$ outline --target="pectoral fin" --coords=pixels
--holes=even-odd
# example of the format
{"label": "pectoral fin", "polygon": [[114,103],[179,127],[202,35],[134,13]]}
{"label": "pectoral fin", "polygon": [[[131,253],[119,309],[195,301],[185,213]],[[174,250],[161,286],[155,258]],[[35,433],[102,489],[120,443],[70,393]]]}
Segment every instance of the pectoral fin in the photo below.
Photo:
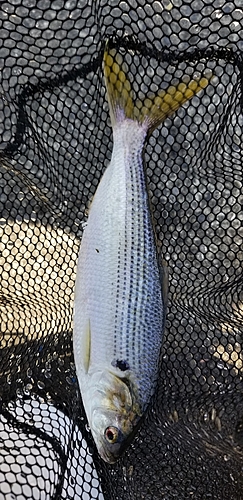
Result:
{"label": "pectoral fin", "polygon": [[84,353],[83,351],[84,361],[84,367],[85,373],[88,373],[90,364],[91,350],[91,336],[90,319],[88,319],[86,327],[83,345]]}

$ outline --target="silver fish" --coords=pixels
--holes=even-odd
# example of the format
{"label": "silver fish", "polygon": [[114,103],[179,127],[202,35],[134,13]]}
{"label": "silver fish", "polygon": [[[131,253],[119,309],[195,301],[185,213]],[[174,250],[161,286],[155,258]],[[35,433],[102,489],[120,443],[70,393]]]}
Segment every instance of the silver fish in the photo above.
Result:
{"label": "silver fish", "polygon": [[107,44],[104,55],[103,66],[113,132],[113,149],[111,161],[100,182],[90,207],[88,221],[83,234],[78,261],[75,295],[74,322],[74,352],[77,375],[84,406],[91,431],[99,453],[106,462],[115,463],[133,436],[154,392],[158,371],[158,364],[165,319],[166,297],[166,287],[154,234],[142,155],[146,139],[153,130],[184,103],[208,84],[209,80],[205,77],[187,82],[147,96],[144,101],[134,101],[131,87],[121,55]]}

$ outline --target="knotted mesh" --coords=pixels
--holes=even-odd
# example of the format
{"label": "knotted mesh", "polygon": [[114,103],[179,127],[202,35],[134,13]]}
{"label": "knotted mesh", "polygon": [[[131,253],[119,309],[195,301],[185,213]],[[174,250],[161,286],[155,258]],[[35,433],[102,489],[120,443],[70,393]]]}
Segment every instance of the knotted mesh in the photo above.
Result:
{"label": "knotted mesh", "polygon": [[[242,500],[242,446],[243,440],[242,365],[242,237],[242,44],[243,10],[241,0],[148,1],[141,0],[119,1],[11,0],[0,4],[0,132],[1,136],[0,189],[0,288],[1,330],[0,373],[0,500],[122,499],[171,500]],[[118,463],[110,467],[99,458],[88,429],[76,379],[72,343],[72,323],[75,275],[79,245],[90,202],[111,156],[112,135],[102,69],[104,43],[107,38],[111,39],[126,61],[135,94],[172,83],[184,74],[198,74],[209,68],[214,76],[208,87],[181,108],[151,135],[145,151],[146,171],[156,233],[169,269],[169,293],[167,318],[157,391],[135,440]]]}

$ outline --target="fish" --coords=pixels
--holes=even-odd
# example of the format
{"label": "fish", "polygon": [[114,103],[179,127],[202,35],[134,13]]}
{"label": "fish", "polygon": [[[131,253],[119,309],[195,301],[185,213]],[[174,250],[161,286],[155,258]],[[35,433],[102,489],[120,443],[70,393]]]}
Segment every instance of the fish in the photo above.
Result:
{"label": "fish", "polygon": [[143,153],[147,139],[154,129],[186,102],[208,85],[209,79],[205,77],[179,82],[177,86],[170,86],[165,90],[159,90],[156,94],[151,92],[143,100],[135,99],[125,62],[121,54],[107,42],[104,50],[103,69],[113,135],[113,147],[111,160],[100,181],[90,206],[87,223],[84,229],[79,252],[75,287],[73,345],[77,377],[88,424],[99,454],[104,461],[112,465],[120,458],[135,435],[155,391],[165,322],[168,287],[168,274],[156,239],[143,158]]}

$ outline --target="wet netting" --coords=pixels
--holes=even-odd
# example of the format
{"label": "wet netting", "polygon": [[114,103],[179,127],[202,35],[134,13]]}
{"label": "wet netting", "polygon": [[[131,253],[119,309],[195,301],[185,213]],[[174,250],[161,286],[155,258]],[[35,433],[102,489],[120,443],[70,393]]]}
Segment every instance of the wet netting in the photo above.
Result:
{"label": "wet netting", "polygon": [[[242,151],[242,89],[243,9],[242,0],[164,0],[156,1],[134,0],[12,0],[0,3],[0,271],[1,350],[0,360],[0,500],[124,499],[169,500],[243,500],[243,365],[242,342],[243,295],[242,288],[243,234]],[[112,134],[102,68],[104,44],[108,37],[126,62],[134,94],[141,98],[148,92],[174,84],[185,74],[192,75],[211,70],[213,77],[208,86],[163,123],[150,137],[145,150],[146,172],[156,233],[169,268],[169,291],[167,315],[157,389],[141,427],[123,457],[114,465],[107,465],[98,455],[85,417],[75,371],[72,342],[74,287],[78,252],[89,205],[112,153]]]}

